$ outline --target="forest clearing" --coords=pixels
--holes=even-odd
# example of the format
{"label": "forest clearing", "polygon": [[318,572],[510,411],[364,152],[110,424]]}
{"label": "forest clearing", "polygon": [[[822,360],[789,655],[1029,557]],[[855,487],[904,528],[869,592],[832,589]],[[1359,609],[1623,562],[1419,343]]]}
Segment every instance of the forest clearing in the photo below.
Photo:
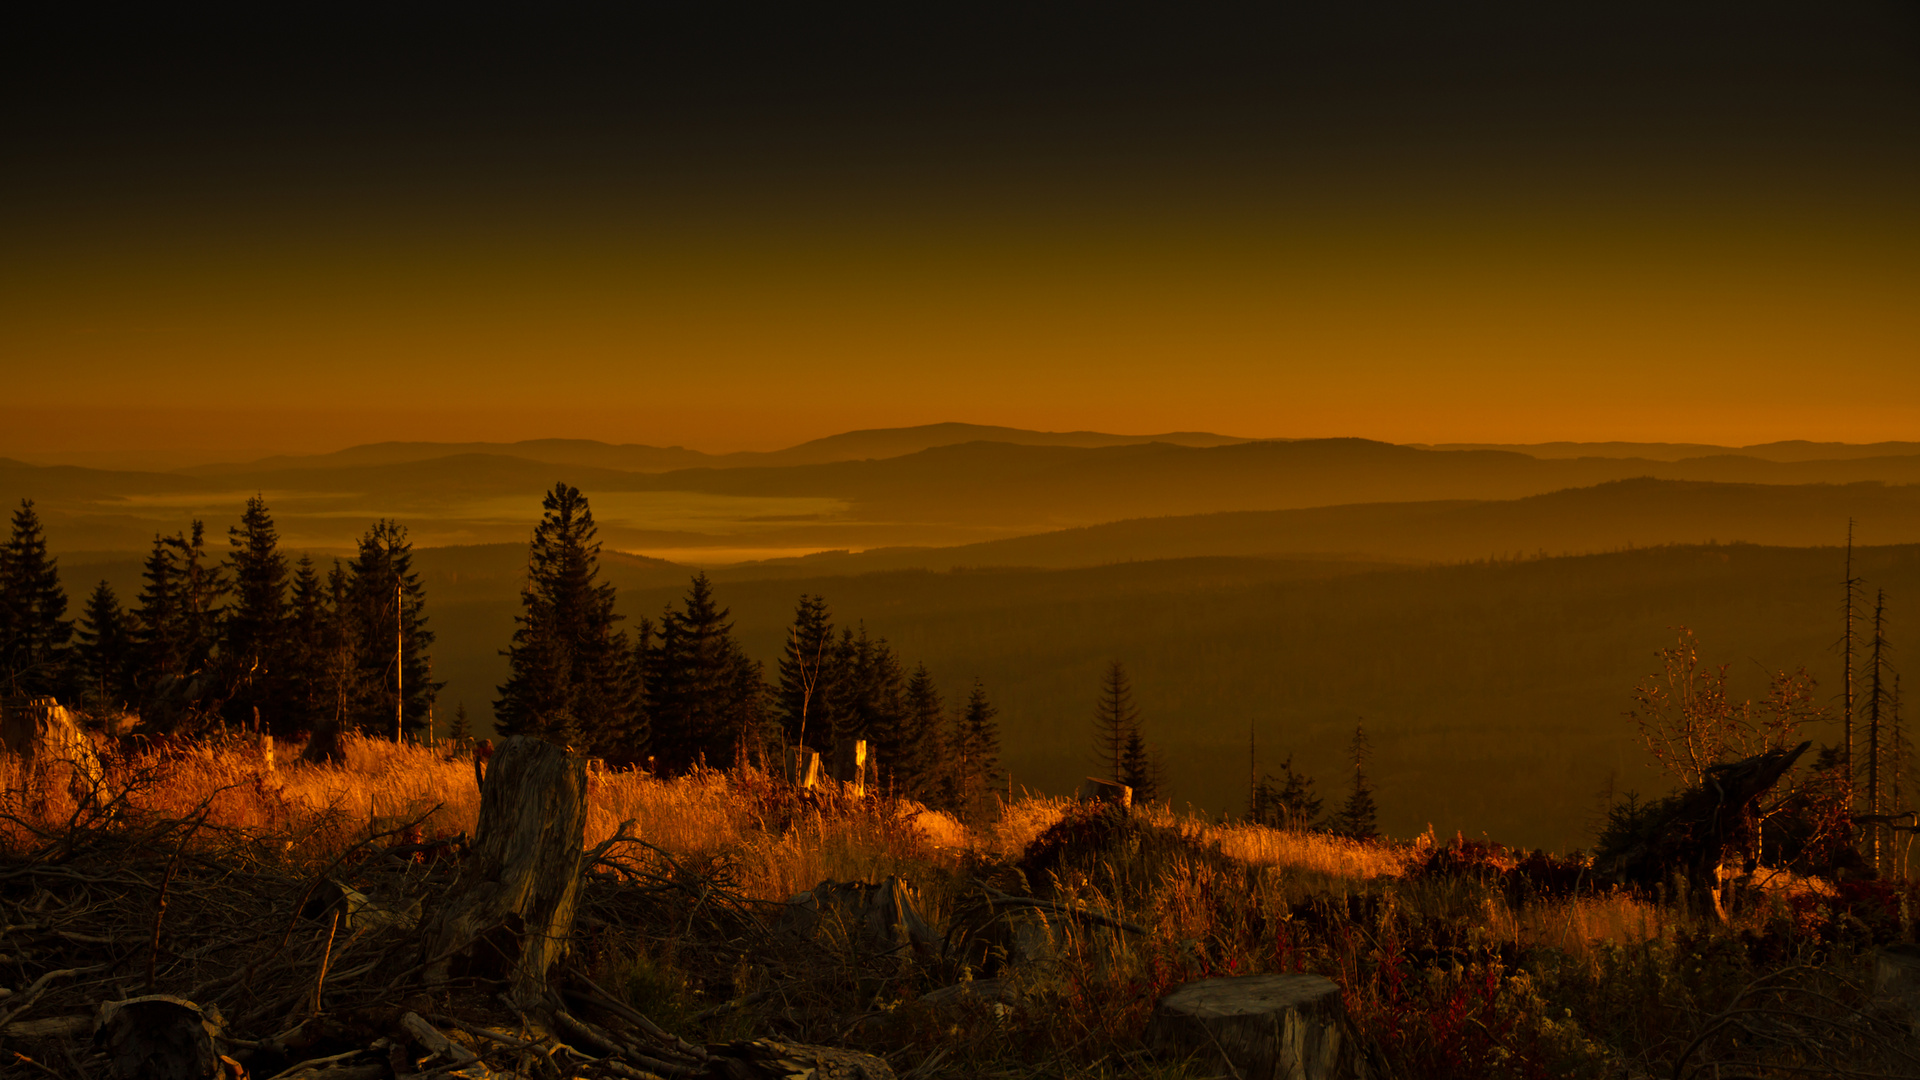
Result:
{"label": "forest clearing", "polygon": [[[991,798],[960,817],[828,781],[810,790],[748,767],[665,778],[579,767],[578,900],[544,1008],[502,995],[499,972],[428,976],[421,938],[478,857],[482,791],[470,753],[349,735],[340,764],[301,763],[298,749],[250,734],[103,756],[92,774],[7,762],[3,949],[11,971],[0,1019],[10,1074],[117,1076],[93,1032],[103,1005],[163,993],[203,1009],[222,1061],[195,1075],[240,1077],[535,1076],[865,1075],[934,1076],[1228,1076],[1204,1054],[1153,1052],[1144,1040],[1157,1000],[1192,979],[1316,973],[1338,985],[1357,1072],[1308,1074],[1438,1077],[1913,1075],[1920,1063],[1904,1018],[1873,998],[1874,965],[1905,955],[1881,947],[1911,938],[1912,885],[1757,874],[1721,914],[1681,891],[1601,885],[1589,856],[1516,851],[1456,837],[1366,841],[1060,798]],[[817,1046],[873,1056],[794,1064]]]}

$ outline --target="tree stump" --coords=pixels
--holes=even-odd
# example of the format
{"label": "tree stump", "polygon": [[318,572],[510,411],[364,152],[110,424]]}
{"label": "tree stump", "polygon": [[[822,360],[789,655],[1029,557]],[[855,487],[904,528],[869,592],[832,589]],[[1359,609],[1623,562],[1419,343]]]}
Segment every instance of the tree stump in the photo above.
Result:
{"label": "tree stump", "polygon": [[168,995],[152,995],[103,1004],[96,1041],[106,1052],[115,1075],[126,1080],[213,1080],[223,1074],[221,1047],[222,1024],[217,1010],[204,1010],[192,1002]]}
{"label": "tree stump", "polygon": [[1088,776],[1079,787],[1077,796],[1080,800],[1097,802],[1124,808],[1130,807],[1133,792],[1131,786]]}
{"label": "tree stump", "polygon": [[546,996],[548,969],[566,953],[575,911],[585,822],[585,773],[583,760],[540,740],[517,736],[505,740],[489,762],[476,828],[471,871],[446,897],[428,921],[423,937],[430,983],[464,975],[507,979],[510,997],[523,1008],[537,1007]]}
{"label": "tree stump", "polygon": [[1345,1012],[1337,985],[1316,975],[1261,975],[1199,980],[1174,989],[1159,1001],[1146,1029],[1145,1041],[1156,1053],[1191,1062],[1199,1068],[1251,1080],[1380,1080],[1385,1074],[1374,1055],[1364,1053]]}
{"label": "tree stump", "polygon": [[0,710],[0,740],[6,751],[22,759],[21,776],[30,783],[50,784],[64,780],[77,801],[86,798],[100,782],[102,771],[92,743],[68,710],[51,697],[9,701]]}

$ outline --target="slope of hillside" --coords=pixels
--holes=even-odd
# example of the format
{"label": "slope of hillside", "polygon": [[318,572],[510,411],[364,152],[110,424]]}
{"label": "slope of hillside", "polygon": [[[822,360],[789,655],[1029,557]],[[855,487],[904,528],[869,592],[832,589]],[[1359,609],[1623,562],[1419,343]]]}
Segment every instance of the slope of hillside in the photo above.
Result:
{"label": "slope of hillside", "polygon": [[1526,554],[1582,554],[1671,543],[1740,542],[1795,546],[1828,544],[1843,538],[1851,519],[1862,542],[1878,544],[1920,542],[1920,485],[1775,485],[1711,483],[1640,478],[1503,501],[1447,501],[1368,504],[1135,519],[948,548],[837,552],[726,568],[718,573],[727,578],[856,573],[912,568],[997,567],[1067,568],[1131,561],[1208,556],[1345,555],[1402,561],[1457,561]]}

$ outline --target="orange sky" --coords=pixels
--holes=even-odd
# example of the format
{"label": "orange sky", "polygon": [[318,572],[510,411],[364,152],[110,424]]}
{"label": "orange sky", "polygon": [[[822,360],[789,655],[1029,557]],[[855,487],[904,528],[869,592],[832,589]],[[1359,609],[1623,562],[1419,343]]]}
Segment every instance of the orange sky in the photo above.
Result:
{"label": "orange sky", "polygon": [[425,70],[407,50],[353,60],[356,84],[326,81],[361,36],[201,85],[170,69],[44,67],[36,79],[70,78],[68,113],[39,82],[0,115],[25,170],[0,179],[1,455],[146,448],[227,454],[326,450],[379,439],[503,440],[565,435],[722,450],[771,448],[850,429],[955,420],[1051,429],[1206,430],[1249,436],[1357,435],[1397,441],[1920,439],[1920,224],[1912,139],[1920,81],[1884,27],[1836,18],[1748,27],[1755,45],[1712,21],[1655,28],[1596,20],[1496,40],[1474,25],[1201,28],[1178,56],[1147,26],[1105,43],[1118,61],[1069,70],[1045,48],[976,77],[978,54],[885,56],[883,76],[796,84],[783,28],[716,87],[758,77],[768,85],[724,94],[682,88],[706,70],[691,62],[633,90],[622,53],[596,83],[546,92],[589,64],[573,29],[516,85],[511,64]]}

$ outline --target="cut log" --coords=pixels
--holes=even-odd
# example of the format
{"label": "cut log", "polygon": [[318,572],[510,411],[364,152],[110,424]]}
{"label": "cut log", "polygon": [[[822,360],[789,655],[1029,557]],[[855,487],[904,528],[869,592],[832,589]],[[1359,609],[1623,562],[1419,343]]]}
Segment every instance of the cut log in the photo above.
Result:
{"label": "cut log", "polygon": [[1179,987],[1159,1000],[1145,1032],[1145,1042],[1156,1054],[1187,1062],[1198,1069],[1250,1080],[1380,1080],[1385,1075],[1377,1055],[1364,1052],[1342,1005],[1339,988],[1332,981],[1316,975],[1260,975],[1199,980]]}
{"label": "cut log", "polygon": [[1088,776],[1079,787],[1077,796],[1080,800],[1097,802],[1124,808],[1131,806],[1132,788],[1127,785]]}
{"label": "cut log", "polygon": [[574,917],[584,833],[585,807],[585,761],[543,741],[517,736],[505,740],[488,765],[473,845],[472,869],[429,917],[423,937],[429,983],[462,976],[506,979],[510,998],[523,1008],[536,1008],[546,997],[548,969],[566,953]]}
{"label": "cut log", "polygon": [[105,1049],[115,1075],[125,1080],[212,1080],[223,1075],[220,1019],[218,1013],[210,1007],[205,1011],[191,1001],[168,995],[151,995],[102,1004],[96,1041]]}
{"label": "cut log", "polygon": [[713,1047],[713,1055],[708,1064],[709,1074],[729,1080],[895,1080],[895,1073],[883,1059],[859,1052],[766,1039],[759,1039]]}

